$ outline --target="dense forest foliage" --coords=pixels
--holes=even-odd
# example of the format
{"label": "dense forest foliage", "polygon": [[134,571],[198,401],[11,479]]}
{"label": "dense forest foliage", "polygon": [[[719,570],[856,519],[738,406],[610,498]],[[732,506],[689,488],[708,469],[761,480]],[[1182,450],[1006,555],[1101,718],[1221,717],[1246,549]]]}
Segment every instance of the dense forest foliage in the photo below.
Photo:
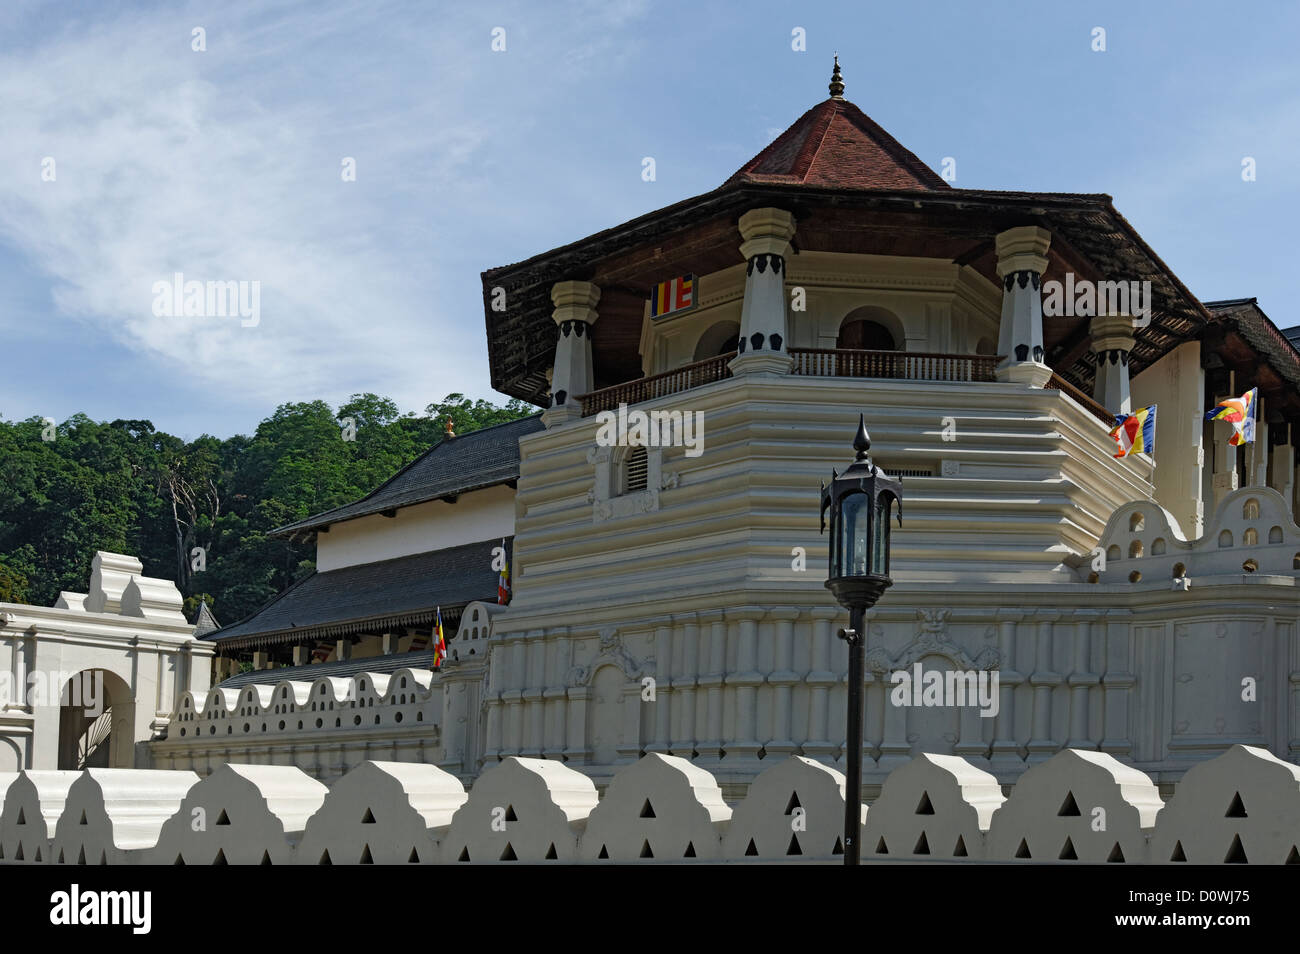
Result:
{"label": "dense forest foliage", "polygon": [[536,408],[513,399],[502,407],[454,393],[418,414],[401,412],[393,401],[369,393],[356,395],[335,411],[325,401],[285,404],[259,425],[254,435],[220,439],[205,435],[189,443],[160,431],[145,419],[99,423],[79,414],[58,425],[35,418],[11,423],[0,418],[0,601],[52,605],[61,590],[86,592],[93,552],[103,550],[138,556],[148,576],[173,579],[186,599],[185,612],[192,618],[200,600],[206,601],[221,623],[234,623],[313,569],[314,537],[294,539],[267,536],[275,528],[363,497],[443,438],[448,416],[459,434],[532,414]]}

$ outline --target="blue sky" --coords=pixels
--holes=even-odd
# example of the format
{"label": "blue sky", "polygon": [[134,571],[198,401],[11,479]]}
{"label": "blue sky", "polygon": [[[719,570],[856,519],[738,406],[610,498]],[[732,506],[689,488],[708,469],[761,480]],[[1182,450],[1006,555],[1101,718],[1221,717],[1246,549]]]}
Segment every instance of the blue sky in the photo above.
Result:
{"label": "blue sky", "polygon": [[[0,22],[0,417],[144,418],[184,438],[250,432],[278,403],[375,391],[414,411],[452,391],[503,400],[489,388],[479,275],[718,185],[827,92],[832,51],[839,51],[849,98],[934,168],[953,156],[958,187],[1111,193],[1118,208],[1201,300],[1253,296],[1281,327],[1300,323],[1290,279],[1296,268],[1291,226],[1300,215],[1300,65],[1294,56],[1300,6],[1288,3],[1043,3],[1039,2],[655,3],[624,0],[460,4],[374,0],[172,2],[5,0]],[[260,323],[246,328],[236,319],[154,316],[152,285],[180,270],[189,279],[261,282]],[[656,182],[641,180],[642,157],[656,158]],[[1257,181],[1241,180],[1244,156],[1256,159]],[[356,159],[356,182],[341,180],[343,157]],[[1091,50],[1096,26],[1106,29],[1106,52]],[[191,49],[193,28],[206,31],[206,52]],[[806,31],[806,52],[791,49],[794,28]],[[505,29],[505,52],[491,50],[495,27]],[[42,181],[44,158],[55,159],[55,181]]]}

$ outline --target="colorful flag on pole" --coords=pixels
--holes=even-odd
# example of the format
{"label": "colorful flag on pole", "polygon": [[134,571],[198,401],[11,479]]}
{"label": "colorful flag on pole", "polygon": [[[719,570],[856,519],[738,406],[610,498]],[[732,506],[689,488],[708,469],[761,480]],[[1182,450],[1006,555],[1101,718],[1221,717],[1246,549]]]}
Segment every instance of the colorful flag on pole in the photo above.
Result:
{"label": "colorful flag on pole", "polygon": [[1224,399],[1206,414],[1206,421],[1222,420],[1232,424],[1234,432],[1229,441],[1230,445],[1238,446],[1255,441],[1255,428],[1257,388],[1252,388],[1239,398]]}
{"label": "colorful flag on pole", "polygon": [[650,314],[652,318],[659,318],[671,313],[688,309],[695,305],[694,292],[694,276],[690,274],[655,285],[652,293]]}
{"label": "colorful flag on pole", "polygon": [[433,635],[434,669],[440,668],[446,657],[447,652],[440,607],[437,608],[436,623]]}
{"label": "colorful flag on pole", "polygon": [[1128,415],[1116,415],[1115,420],[1116,425],[1109,433],[1118,445],[1118,451],[1114,456],[1119,459],[1134,453],[1154,454],[1157,405],[1152,405]]}
{"label": "colorful flag on pole", "polygon": [[503,537],[502,541],[503,565],[499,575],[498,586],[498,605],[505,605],[509,603],[511,595],[509,560],[506,550],[505,541]]}

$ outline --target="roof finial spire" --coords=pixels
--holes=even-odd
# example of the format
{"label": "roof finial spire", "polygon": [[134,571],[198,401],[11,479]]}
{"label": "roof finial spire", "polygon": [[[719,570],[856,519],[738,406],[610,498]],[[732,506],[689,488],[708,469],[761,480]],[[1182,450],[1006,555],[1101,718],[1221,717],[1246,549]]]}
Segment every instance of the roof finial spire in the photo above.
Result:
{"label": "roof finial spire", "polygon": [[843,95],[845,88],[838,60],[837,54],[835,53],[833,73],[829,88],[832,99],[843,99]]}

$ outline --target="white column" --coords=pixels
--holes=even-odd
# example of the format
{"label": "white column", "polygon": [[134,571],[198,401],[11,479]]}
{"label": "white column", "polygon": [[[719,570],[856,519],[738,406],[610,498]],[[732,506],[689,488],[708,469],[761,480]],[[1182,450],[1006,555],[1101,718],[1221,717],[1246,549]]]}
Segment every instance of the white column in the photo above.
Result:
{"label": "white column", "polygon": [[792,738],[792,687],[799,681],[799,677],[793,670],[794,624],[800,613],[796,608],[783,607],[770,610],[769,616],[774,622],[775,630],[774,639],[775,657],[773,671],[766,680],[773,686],[773,706],[772,737],[765,745],[765,758],[783,758],[795,752],[797,747]]}
{"label": "white column", "polygon": [[1020,226],[996,235],[997,271],[1004,283],[998,351],[1004,358],[996,373],[998,380],[1018,382],[1042,388],[1050,378],[1051,370],[1044,362],[1043,323],[1040,283],[1048,263],[1046,255],[1050,244],[1050,232],[1035,226]]}
{"label": "white column", "polygon": [[590,330],[598,316],[595,307],[600,298],[601,290],[590,282],[566,281],[553,285],[551,295],[554,307],[552,316],[559,328],[552,378],[552,406],[541,415],[547,428],[581,417],[581,407],[576,397],[591,391],[594,385]]}
{"label": "white column", "polygon": [[651,740],[645,747],[645,752],[656,752],[666,754],[670,752],[672,687],[671,689],[673,631],[671,625],[661,625],[656,628],[655,645],[655,693],[649,710],[653,728]]}
{"label": "white column", "polygon": [[809,686],[809,739],[801,746],[805,756],[827,763],[832,762],[839,745],[829,738],[830,690],[839,681],[831,669],[832,624],[842,616],[842,611],[834,607],[815,607],[812,612],[812,627],[811,668],[804,680]]}
{"label": "white column", "polygon": [[1033,764],[1048,760],[1060,747],[1053,738],[1051,722],[1053,690],[1064,681],[1063,675],[1052,669],[1052,642],[1054,621],[1060,617],[1058,613],[1039,614],[1038,633],[1035,648],[1034,670],[1029,677],[1033,701],[1030,739],[1026,746],[1028,763]]}
{"label": "white column", "polygon": [[697,734],[703,736],[703,740],[697,742],[697,757],[699,761],[716,763],[720,760],[722,748],[723,704],[723,686],[726,658],[727,625],[720,610],[701,614],[701,619],[708,622],[710,633],[707,643],[707,656],[700,656],[704,670],[696,683],[706,694],[705,724]]}
{"label": "white column", "polygon": [[760,372],[788,372],[792,362],[787,350],[789,337],[784,281],[786,259],[795,230],[794,217],[782,209],[760,208],[748,211],[740,217],[739,228],[744,241],[739,249],[747,261],[747,268],[737,357],[728,365],[735,375]]}
{"label": "white column", "polygon": [[681,621],[681,630],[674,646],[675,670],[678,674],[672,681],[672,699],[673,725],[671,741],[671,754],[689,759],[693,757],[696,734],[696,718],[695,679],[699,668],[700,638],[700,629],[697,615],[689,613],[674,619]]}
{"label": "white column", "polygon": [[1091,631],[1093,622],[1100,616],[1100,611],[1085,609],[1074,610],[1076,621],[1073,650],[1073,669],[1068,678],[1070,689],[1070,731],[1066,747],[1080,749],[1096,749],[1096,743],[1091,740],[1089,735],[1090,719],[1089,699],[1093,688],[1100,684],[1100,674],[1092,671],[1091,661],[1092,649]]}
{"label": "white column", "polygon": [[1129,355],[1136,342],[1133,336],[1133,318],[1127,315],[1109,315],[1093,318],[1090,325],[1091,347],[1096,356],[1096,373],[1093,398],[1111,413],[1118,415],[1130,413],[1132,409],[1130,396]]}
{"label": "white column", "polygon": [[1019,612],[998,611],[1000,668],[999,689],[1000,695],[999,710],[995,720],[994,740],[991,746],[990,766],[1000,779],[1007,773],[1019,773],[1024,765],[1016,737],[1015,712],[1015,690],[1024,680],[1024,676],[1015,669],[1017,623],[1023,617]]}

